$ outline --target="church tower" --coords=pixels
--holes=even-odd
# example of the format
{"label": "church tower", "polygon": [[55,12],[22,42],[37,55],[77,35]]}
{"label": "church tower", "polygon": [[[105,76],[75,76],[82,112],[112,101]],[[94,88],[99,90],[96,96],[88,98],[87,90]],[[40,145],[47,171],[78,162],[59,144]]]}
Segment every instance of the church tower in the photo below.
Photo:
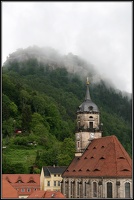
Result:
{"label": "church tower", "polygon": [[87,77],[87,86],[85,100],[78,108],[77,113],[77,130],[75,134],[76,147],[76,151],[75,156],[81,156],[85,150],[86,148],[93,139],[100,138],[102,137],[102,128],[100,122],[100,114],[99,110],[97,106],[91,99],[89,89],[89,81]]}

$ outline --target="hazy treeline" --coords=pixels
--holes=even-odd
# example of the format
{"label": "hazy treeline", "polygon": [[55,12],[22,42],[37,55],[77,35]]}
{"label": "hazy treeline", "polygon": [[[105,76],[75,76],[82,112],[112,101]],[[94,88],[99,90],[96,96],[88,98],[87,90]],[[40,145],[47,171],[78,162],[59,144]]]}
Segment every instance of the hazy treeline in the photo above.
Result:
{"label": "hazy treeline", "polygon": [[[35,56],[29,56],[27,51],[19,49],[16,53],[11,54],[5,63],[2,70],[2,130],[3,146],[8,147],[3,150],[3,173],[38,173],[43,165],[68,165],[73,157],[75,150],[75,141],[74,137],[76,125],[76,112],[77,108],[84,100],[86,89],[86,80],[80,77],[79,70],[68,71],[63,59],[57,58],[56,53],[53,56],[53,60],[49,59],[43,60],[39,59],[40,54]],[[127,96],[123,96],[121,92],[117,92],[111,87],[106,87],[106,83],[102,80],[98,82],[91,81],[90,88],[91,99],[97,104],[101,115],[101,121],[103,124],[103,136],[110,135],[116,135],[129,154],[131,155],[132,145],[131,114],[131,100]],[[78,57],[71,54],[72,61],[81,67],[83,66],[92,81],[95,73],[94,69],[88,71],[85,61],[83,61]],[[23,158],[27,153],[29,156],[29,162]],[[21,161],[17,156],[23,152]],[[22,130],[21,134],[16,135],[17,130]],[[27,59],[20,59],[27,53]],[[36,170],[33,171],[33,166],[36,166]],[[37,144],[30,146],[29,143]]]}

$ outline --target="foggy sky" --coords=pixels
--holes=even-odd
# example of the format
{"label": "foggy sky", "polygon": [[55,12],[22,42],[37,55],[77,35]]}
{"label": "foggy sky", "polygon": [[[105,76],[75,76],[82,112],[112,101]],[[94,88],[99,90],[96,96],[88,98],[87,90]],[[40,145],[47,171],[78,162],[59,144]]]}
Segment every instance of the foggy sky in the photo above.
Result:
{"label": "foggy sky", "polygon": [[15,51],[19,48],[26,48],[29,46],[36,45],[40,47],[49,46],[56,49],[60,54],[67,54],[71,52],[76,55],[80,56],[88,61],[96,67],[101,76],[113,82],[117,88],[123,91],[132,92],[132,2],[84,2],[79,2],[2,2],[2,63],[5,61],[7,56]]}

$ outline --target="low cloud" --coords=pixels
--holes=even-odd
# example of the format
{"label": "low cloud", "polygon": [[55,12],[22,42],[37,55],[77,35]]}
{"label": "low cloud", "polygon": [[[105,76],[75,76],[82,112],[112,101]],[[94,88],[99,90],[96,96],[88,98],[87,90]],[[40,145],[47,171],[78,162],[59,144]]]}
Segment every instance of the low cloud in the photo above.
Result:
{"label": "low cloud", "polygon": [[2,2],[2,64],[6,59],[6,57],[17,49],[35,45],[42,47],[46,47],[48,46],[57,50],[61,54],[68,55],[70,52],[83,58],[89,63],[104,77],[113,82],[118,89],[130,92],[132,91],[132,2]]}

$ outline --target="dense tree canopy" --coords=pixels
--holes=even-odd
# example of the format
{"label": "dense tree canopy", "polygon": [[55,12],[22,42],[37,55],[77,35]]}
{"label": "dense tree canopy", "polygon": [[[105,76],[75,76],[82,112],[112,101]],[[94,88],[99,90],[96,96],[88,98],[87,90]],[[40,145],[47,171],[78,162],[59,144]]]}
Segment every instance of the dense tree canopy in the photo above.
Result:
{"label": "dense tree canopy", "polygon": [[[31,166],[34,165],[40,169],[44,165],[68,165],[73,158],[75,150],[75,142],[74,138],[76,123],[76,112],[77,108],[84,100],[86,89],[86,84],[82,80],[77,73],[69,73],[64,67],[51,67],[47,64],[40,62],[32,58],[25,61],[19,61],[15,60],[6,64],[3,68],[2,79],[2,130],[3,146],[8,147],[3,150],[3,173],[32,173]],[[103,122],[103,136],[110,135],[116,135],[119,140],[131,156],[132,148],[131,109],[131,101],[127,97],[122,95],[122,92],[118,93],[112,88],[107,88],[105,82],[102,81],[97,84],[90,84],[90,94],[93,101],[98,105],[101,116],[101,122]],[[25,152],[23,156],[32,151],[29,155],[29,162],[23,162],[17,158],[20,152],[22,148]],[[13,160],[11,152],[14,152],[14,158],[15,156],[17,161]],[[16,130],[21,130],[21,134],[16,134]]]}

